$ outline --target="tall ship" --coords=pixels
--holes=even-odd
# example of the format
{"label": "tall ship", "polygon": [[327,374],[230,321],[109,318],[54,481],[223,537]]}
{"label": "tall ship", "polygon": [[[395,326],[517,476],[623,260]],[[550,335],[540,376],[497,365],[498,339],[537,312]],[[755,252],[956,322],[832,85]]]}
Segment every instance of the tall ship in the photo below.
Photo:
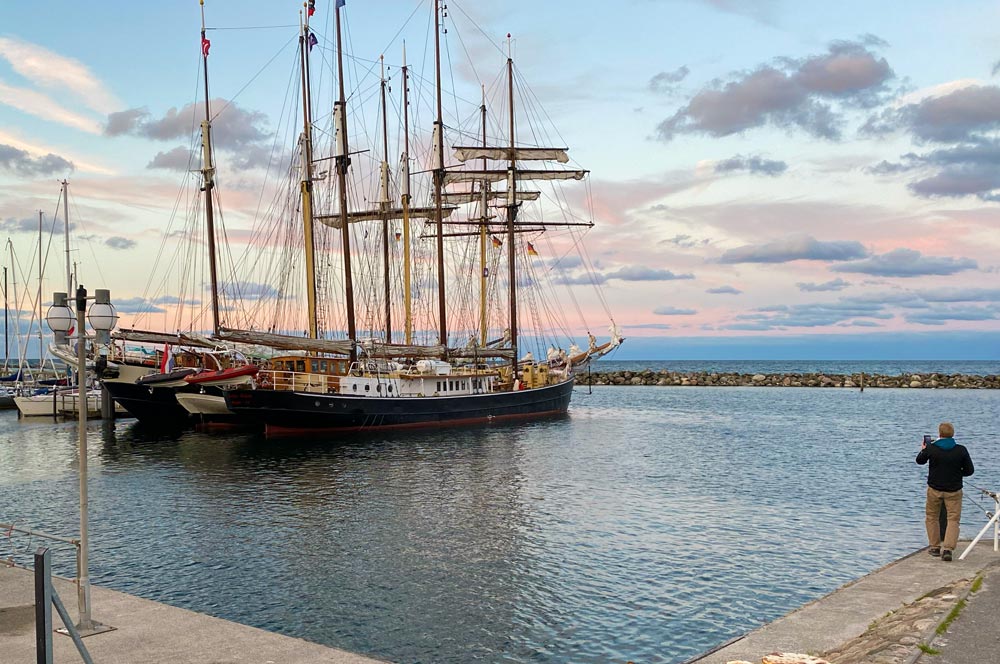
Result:
{"label": "tall ship", "polygon": [[[297,67],[290,80],[298,83],[299,130],[295,150],[284,172],[287,187],[273,186],[271,202],[257,217],[246,252],[225,270],[215,266],[226,244],[212,225],[215,179],[208,100],[208,50],[203,18],[205,109],[201,174],[211,281],[211,333],[186,335],[233,348],[268,348],[271,354],[243,381],[221,385],[208,400],[217,415],[261,426],[272,436],[474,424],[559,415],[569,408],[576,369],[618,347],[623,340],[600,291],[602,279],[583,250],[582,237],[594,226],[587,203],[586,170],[572,166],[567,148],[546,141],[545,116],[514,65],[510,34],[494,80],[478,85],[479,104],[465,102],[453,75],[442,76],[442,41],[457,30],[441,0],[428,0],[433,26],[433,77],[417,75],[407,63],[405,43],[399,43],[400,65],[345,52],[346,2],[339,0],[318,8],[311,1],[299,24]],[[594,289],[590,300],[603,309],[610,334],[600,341],[585,320],[581,289]],[[325,89],[336,94],[329,106],[320,102],[313,79],[325,64],[330,70]],[[181,395],[203,393],[189,375]],[[377,122],[352,126],[355,117]],[[430,132],[419,132],[427,118]],[[354,64],[345,75],[345,59]]]}

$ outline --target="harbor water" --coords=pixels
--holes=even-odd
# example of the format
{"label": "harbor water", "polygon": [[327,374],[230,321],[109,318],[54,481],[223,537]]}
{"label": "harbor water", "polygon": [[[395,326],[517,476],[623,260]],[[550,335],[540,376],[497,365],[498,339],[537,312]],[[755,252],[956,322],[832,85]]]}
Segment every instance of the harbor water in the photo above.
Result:
{"label": "harbor water", "polygon": [[[958,441],[968,446],[978,469],[968,484],[962,524],[965,537],[977,533],[992,506],[975,488],[1000,489],[1000,391],[624,387],[576,389],[569,416],[526,424],[425,432],[354,435],[342,440],[268,440],[259,435],[151,432],[130,420],[90,424],[91,582],[143,597],[298,637],[399,662],[678,662],[771,620],[925,544],[922,514],[926,469],[913,463],[922,437],[944,419],[955,423]],[[20,421],[10,412],[0,414],[0,520],[70,537],[78,532],[76,424]],[[38,543],[0,533],[0,556],[27,556]],[[60,551],[56,571],[72,576],[72,554]]]}

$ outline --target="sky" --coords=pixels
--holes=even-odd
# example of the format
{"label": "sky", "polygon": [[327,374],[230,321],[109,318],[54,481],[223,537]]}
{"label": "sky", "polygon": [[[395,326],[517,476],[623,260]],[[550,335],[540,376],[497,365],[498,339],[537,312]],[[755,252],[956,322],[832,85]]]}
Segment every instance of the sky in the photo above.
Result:
{"label": "sky", "polygon": [[[480,78],[489,86],[504,64],[507,32],[518,70],[575,163],[589,170],[594,226],[584,242],[617,324],[628,338],[619,359],[683,357],[690,348],[715,348],[720,359],[756,346],[782,359],[782,342],[818,359],[851,357],[1000,359],[1000,4],[985,2],[805,3],[788,0],[511,0],[502,4],[454,0],[448,8],[447,60],[456,63],[449,85],[474,99]],[[184,207],[194,124],[191,105],[199,100],[200,12],[196,0],[151,3],[51,1],[40,11],[29,3],[0,4],[0,226],[14,246],[21,273],[30,272],[40,210],[51,225],[61,178],[70,180],[74,257],[85,285],[110,288],[128,324],[130,310],[167,308],[184,294],[151,285],[150,266],[158,261]],[[206,0],[213,106],[222,110],[215,130],[229,226],[236,237],[253,229],[262,170],[274,145],[294,135],[285,105],[301,3],[270,0]],[[428,0],[348,0],[345,12],[353,84],[384,53],[391,70],[399,64],[405,34],[411,66],[430,75],[427,44]],[[332,1],[318,0],[315,22],[322,59],[330,59]],[[61,244],[50,248],[44,292],[63,289]],[[580,292],[588,318],[604,314]],[[165,314],[145,326],[169,325]],[[357,83],[352,96],[373,93]],[[318,87],[333,88],[320,73]]]}

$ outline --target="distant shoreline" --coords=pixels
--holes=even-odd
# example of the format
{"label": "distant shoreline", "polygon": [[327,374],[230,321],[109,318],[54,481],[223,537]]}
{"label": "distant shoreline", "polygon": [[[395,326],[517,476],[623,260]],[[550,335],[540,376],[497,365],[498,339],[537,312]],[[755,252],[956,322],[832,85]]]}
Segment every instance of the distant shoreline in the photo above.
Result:
{"label": "distant shoreline", "polygon": [[646,369],[639,371],[596,371],[577,373],[575,379],[576,385],[633,386],[783,387],[854,388],[975,389],[1000,389],[1000,375],[925,373],[893,376],[880,374],[856,373],[844,374],[804,373],[733,373],[701,371],[697,372],[681,372]]}

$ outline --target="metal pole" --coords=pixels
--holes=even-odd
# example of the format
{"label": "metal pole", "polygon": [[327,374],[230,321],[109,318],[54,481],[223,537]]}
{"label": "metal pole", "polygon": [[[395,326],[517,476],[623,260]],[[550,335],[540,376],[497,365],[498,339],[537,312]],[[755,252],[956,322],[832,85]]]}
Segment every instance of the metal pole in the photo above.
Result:
{"label": "metal pole", "polygon": [[[994,552],[1000,550],[1000,522],[994,521]],[[996,494],[992,494],[995,502],[995,510],[993,514],[1000,513],[1000,495]]]}
{"label": "metal pole", "polygon": [[[86,429],[87,417],[85,385],[80,379],[77,397],[78,415],[80,516],[80,561],[78,593],[79,613],[79,621],[77,628],[82,631],[92,631],[94,627],[91,616],[89,571],[88,566],[89,539],[88,534],[88,478],[87,433]],[[87,291],[84,285],[79,285],[76,292],[78,342],[77,353],[77,370],[81,378],[86,375],[86,351],[85,318]]]}
{"label": "metal pole", "polygon": [[52,664],[52,620],[51,557],[49,549],[41,546],[34,555],[36,654],[36,664]]}

